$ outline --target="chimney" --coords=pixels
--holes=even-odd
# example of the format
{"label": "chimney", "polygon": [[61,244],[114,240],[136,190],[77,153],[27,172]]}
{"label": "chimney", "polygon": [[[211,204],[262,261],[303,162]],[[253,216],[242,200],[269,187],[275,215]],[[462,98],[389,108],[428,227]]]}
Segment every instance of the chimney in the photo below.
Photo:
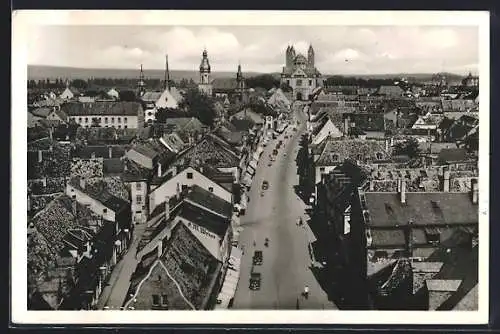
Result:
{"label": "chimney", "polygon": [[53,129],[51,126],[49,129],[49,134],[50,140],[53,140]]}
{"label": "chimney", "polygon": [[394,139],[392,136],[390,139],[390,146],[392,147],[394,144]]}
{"label": "chimney", "polygon": [[76,195],[72,195],[72,212],[76,219],[77,213],[77,208]]}
{"label": "chimney", "polygon": [[165,219],[168,220],[169,220],[170,216],[170,197],[166,196],[168,197],[165,197]]}
{"label": "chimney", "polygon": [[374,182],[375,181],[371,180],[369,182],[369,189],[370,191],[374,191]]}
{"label": "chimney", "polygon": [[45,176],[42,180],[43,187],[46,187],[47,185],[47,179]]}
{"label": "chimney", "polygon": [[400,199],[402,204],[405,204],[406,202],[406,181],[404,180],[400,180],[401,184]]}
{"label": "chimney", "polygon": [[158,166],[157,173],[158,175],[156,176],[161,177],[162,175],[162,166],[160,162],[158,162]]}
{"label": "chimney", "polygon": [[474,204],[478,204],[478,180],[476,179],[471,179],[471,185],[472,199],[472,203]]}
{"label": "chimney", "polygon": [[401,191],[401,180],[399,177],[397,180],[397,192],[400,193]]}
{"label": "chimney", "polygon": [[449,192],[450,190],[450,172],[451,171],[448,170],[444,171],[443,182],[443,192]]}
{"label": "chimney", "polygon": [[179,200],[180,198],[180,187],[179,183],[177,183],[176,192],[176,199]]}
{"label": "chimney", "polygon": [[86,182],[85,178],[81,177],[80,176],[79,184],[80,182],[80,186],[83,190],[84,188],[85,190]]}
{"label": "chimney", "polygon": [[385,141],[385,151],[388,152],[389,152],[389,141],[387,138]]}
{"label": "chimney", "polygon": [[162,239],[158,240],[158,244],[157,249],[158,253],[158,257],[161,257],[163,252],[163,249],[162,240],[160,240]]}
{"label": "chimney", "polygon": [[109,159],[113,158],[112,157],[112,146],[109,146],[108,151]]}
{"label": "chimney", "polygon": [[38,150],[38,161],[40,164],[43,160],[43,152],[40,150]]}

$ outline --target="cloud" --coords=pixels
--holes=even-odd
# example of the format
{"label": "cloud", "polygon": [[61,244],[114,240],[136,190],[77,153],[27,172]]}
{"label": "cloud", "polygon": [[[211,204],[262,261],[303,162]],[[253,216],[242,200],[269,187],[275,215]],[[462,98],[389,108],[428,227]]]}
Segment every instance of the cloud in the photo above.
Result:
{"label": "cloud", "polygon": [[314,47],[317,68],[323,73],[394,73],[416,70],[430,72],[467,68],[468,64],[478,64],[478,32],[476,27],[380,26],[216,26],[209,27],[193,26],[40,26],[30,35],[29,50],[29,63],[36,64],[82,67],[125,68],[137,68],[142,63],[146,69],[163,69],[165,61],[165,54],[169,54],[169,64],[172,69],[196,70],[200,62],[203,48],[207,49],[213,71],[235,71],[240,61],[244,71],[279,72],[285,61],[285,50],[288,45],[293,45],[296,51],[306,56],[310,43]]}

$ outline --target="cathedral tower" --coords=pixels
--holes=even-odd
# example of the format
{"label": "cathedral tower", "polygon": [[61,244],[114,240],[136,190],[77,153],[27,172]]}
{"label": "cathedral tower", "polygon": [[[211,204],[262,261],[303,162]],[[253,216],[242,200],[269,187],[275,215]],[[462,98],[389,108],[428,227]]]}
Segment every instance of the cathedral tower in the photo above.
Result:
{"label": "cathedral tower", "polygon": [[209,96],[213,95],[212,94],[212,87],[210,79],[211,68],[209,62],[207,54],[207,50],[206,49],[203,51],[201,63],[199,69],[200,75],[200,79],[199,83],[198,88],[200,92]]}
{"label": "cathedral tower", "polygon": [[314,54],[314,50],[312,46],[313,45],[310,45],[308,51],[308,53],[307,64],[309,68],[314,68],[315,66]]}
{"label": "cathedral tower", "polygon": [[242,100],[243,102],[244,98],[245,83],[241,69],[241,64],[238,64],[238,68],[236,76],[237,86],[237,93],[241,102]]}

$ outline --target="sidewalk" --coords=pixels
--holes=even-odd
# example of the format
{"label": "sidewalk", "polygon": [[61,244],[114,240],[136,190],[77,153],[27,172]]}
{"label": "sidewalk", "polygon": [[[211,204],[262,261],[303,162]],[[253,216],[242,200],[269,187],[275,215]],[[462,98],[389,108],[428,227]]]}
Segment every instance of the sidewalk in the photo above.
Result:
{"label": "sidewalk", "polygon": [[135,257],[139,242],[146,228],[146,224],[140,224],[135,226],[132,244],[124,256],[116,265],[112,272],[109,280],[101,295],[97,304],[97,309],[102,310],[106,305],[111,309],[117,310],[121,307],[125,299],[130,283],[130,279],[137,265],[137,261]]}

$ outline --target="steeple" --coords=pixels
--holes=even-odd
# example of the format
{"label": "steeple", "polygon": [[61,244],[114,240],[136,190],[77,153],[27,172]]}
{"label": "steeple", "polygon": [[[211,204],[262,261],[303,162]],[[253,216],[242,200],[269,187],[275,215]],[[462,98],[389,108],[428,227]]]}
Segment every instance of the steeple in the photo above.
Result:
{"label": "steeple", "polygon": [[205,48],[202,54],[202,58],[199,69],[200,75],[200,79],[198,87],[201,93],[211,96],[212,94],[212,87],[210,77],[211,68],[209,62],[206,48]]}
{"label": "steeple", "polygon": [[314,55],[314,50],[312,46],[312,44],[310,44],[308,51],[308,55],[307,59],[308,67],[310,68],[314,68],[314,62],[315,64]]}
{"label": "steeple", "polygon": [[139,80],[137,86],[138,84],[138,90],[140,95],[142,95],[144,93],[145,89],[145,85],[143,69],[142,64],[140,66],[140,75]]}
{"label": "steeple", "polygon": [[238,63],[237,76],[237,80],[238,82],[242,80],[243,78],[241,69],[241,65],[242,64]]}
{"label": "steeple", "polygon": [[165,73],[164,80],[164,90],[170,90],[169,84],[169,70],[168,59],[168,55],[166,55]]}

